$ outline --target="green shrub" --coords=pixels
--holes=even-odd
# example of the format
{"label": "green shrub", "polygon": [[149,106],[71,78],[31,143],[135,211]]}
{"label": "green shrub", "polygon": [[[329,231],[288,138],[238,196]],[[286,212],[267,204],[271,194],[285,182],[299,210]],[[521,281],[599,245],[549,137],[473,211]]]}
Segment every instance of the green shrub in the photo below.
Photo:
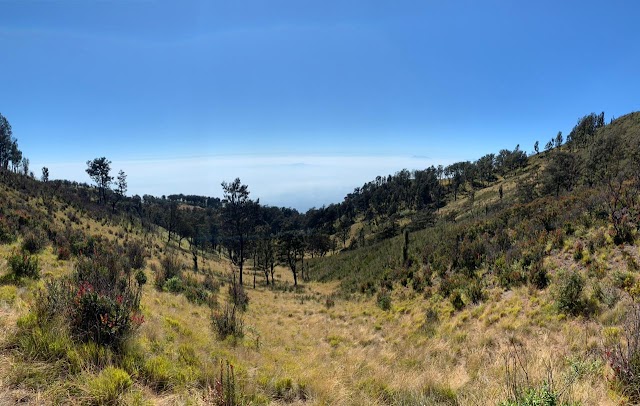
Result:
{"label": "green shrub", "polygon": [[497,258],[494,265],[494,271],[498,279],[500,286],[507,290],[521,285],[526,282],[526,276],[519,262],[508,263],[504,256],[501,257]]}
{"label": "green shrub", "polygon": [[98,344],[118,348],[145,321],[139,313],[139,306],[142,292],[141,287],[129,277],[130,271],[122,256],[121,247],[109,244],[96,248],[92,256],[79,258],[74,273],[70,277],[46,283],[44,290],[40,292],[36,306],[36,312],[41,323],[47,323],[59,318],[67,324],[74,339],[83,342],[93,341]]}
{"label": "green shrub", "polygon": [[200,305],[208,303],[210,301],[210,297],[208,292],[205,287],[200,284],[196,281],[192,279],[188,278],[184,283],[183,292],[185,296],[189,302]]}
{"label": "green shrub", "polygon": [[34,255],[30,255],[26,252],[19,252],[13,251],[7,259],[10,270],[10,275],[15,279],[19,279],[25,277],[36,279],[40,278],[40,270],[38,257]]}
{"label": "green shrub", "polygon": [[224,339],[228,336],[232,336],[238,338],[244,336],[243,325],[243,319],[237,310],[235,305],[226,304],[224,309],[215,311],[212,314],[212,327],[220,339]]}
{"label": "green shrub", "polygon": [[547,271],[543,265],[540,261],[531,265],[529,269],[529,273],[528,278],[529,284],[540,290],[545,289],[549,283],[549,279]]}
{"label": "green shrub", "polygon": [[455,310],[458,311],[463,309],[465,305],[462,299],[462,296],[459,290],[455,290],[451,295],[449,299]]}
{"label": "green shrub", "polygon": [[473,279],[466,285],[464,290],[467,297],[471,303],[475,304],[479,303],[485,299],[485,295],[483,290],[481,281],[478,279]]}
{"label": "green shrub", "polygon": [[71,253],[70,249],[66,246],[59,246],[57,250],[57,258],[60,260],[67,260],[70,258],[71,254]]}
{"label": "green shrub", "polygon": [[125,251],[128,258],[130,266],[134,269],[137,270],[144,268],[146,264],[146,250],[142,242],[138,240],[134,240],[127,243]]}
{"label": "green shrub", "polygon": [[530,388],[518,397],[500,403],[500,406],[569,406],[569,403],[559,401],[559,397],[558,393],[552,390],[549,385],[545,383],[541,388]]}
{"label": "green shrub", "polygon": [[382,290],[377,294],[377,298],[376,300],[377,304],[382,310],[387,311],[391,309],[391,297],[387,290]]}
{"label": "green shrub", "polygon": [[182,292],[183,288],[183,283],[181,279],[177,276],[175,276],[169,279],[168,278],[164,284],[163,289],[165,291],[167,291],[173,293],[178,293]]}
{"label": "green shrub", "polygon": [[558,274],[558,282],[556,294],[556,303],[558,310],[562,313],[575,316],[584,312],[587,308],[587,302],[584,296],[583,292],[585,284],[584,279],[575,271],[569,272],[562,272]]}
{"label": "green shrub", "polygon": [[6,217],[0,215],[0,243],[5,244],[10,244],[16,240],[16,235],[14,229]]}
{"label": "green shrub", "polygon": [[236,279],[234,274],[233,278],[229,287],[229,298],[234,307],[238,307],[239,309],[245,311],[249,303],[249,296],[245,291],[243,287]]}
{"label": "green shrub", "polygon": [[158,290],[164,290],[166,281],[173,278],[180,278],[182,273],[182,269],[181,265],[177,256],[173,251],[163,257],[159,268],[154,264],[152,264],[151,268],[155,275],[155,285]]}
{"label": "green shrub", "polygon": [[46,234],[39,228],[38,228],[27,231],[22,242],[22,249],[27,252],[34,254],[40,252],[46,246],[48,241]]}
{"label": "green shrub", "polygon": [[136,283],[137,283],[139,287],[141,287],[147,283],[147,277],[143,270],[141,269],[139,269],[136,273],[135,277]]}

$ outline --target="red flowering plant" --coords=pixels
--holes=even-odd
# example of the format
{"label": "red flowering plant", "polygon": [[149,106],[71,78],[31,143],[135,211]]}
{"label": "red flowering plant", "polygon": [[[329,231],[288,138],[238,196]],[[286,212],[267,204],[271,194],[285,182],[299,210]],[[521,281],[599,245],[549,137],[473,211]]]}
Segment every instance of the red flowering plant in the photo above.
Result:
{"label": "red flowering plant", "polygon": [[87,341],[91,340],[103,345],[118,346],[138,328],[144,320],[139,313],[139,308],[141,293],[141,285],[130,279],[130,269],[122,254],[123,248],[113,244],[103,244],[95,249],[92,256],[79,258],[75,274],[76,293],[74,299],[75,308],[71,314],[71,326],[72,334],[82,341]]}
{"label": "red flowering plant", "polygon": [[120,347],[145,320],[140,313],[140,304],[142,284],[130,275],[131,271],[126,258],[123,254],[124,248],[113,243],[104,242],[95,248],[90,256],[79,257],[74,273],[71,277],[50,282],[40,294],[37,309],[38,318],[42,324],[56,318],[62,320],[68,327],[73,338],[83,342],[91,341],[114,348]]}

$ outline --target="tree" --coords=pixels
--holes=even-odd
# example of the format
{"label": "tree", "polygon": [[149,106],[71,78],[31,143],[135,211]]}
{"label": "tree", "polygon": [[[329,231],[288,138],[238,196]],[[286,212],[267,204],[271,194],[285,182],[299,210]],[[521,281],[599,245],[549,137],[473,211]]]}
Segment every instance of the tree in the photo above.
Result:
{"label": "tree", "polygon": [[561,131],[559,131],[555,139],[555,147],[558,148],[562,145],[563,141],[563,136]]}
{"label": "tree", "polygon": [[106,202],[106,192],[113,180],[113,178],[110,174],[110,166],[111,162],[104,157],[97,158],[87,161],[87,167],[86,171],[97,186],[99,191],[99,200],[102,204]]}
{"label": "tree", "polygon": [[476,161],[475,165],[477,169],[480,180],[487,183],[494,181],[496,178],[494,174],[495,166],[494,168],[495,158],[495,154],[487,154]]}
{"label": "tree", "polygon": [[[21,159],[21,165],[22,173],[24,176],[28,176],[29,174],[29,166],[30,162],[28,158],[25,157]],[[20,155],[22,155],[21,152]]]}
{"label": "tree", "polygon": [[239,269],[239,282],[241,286],[243,282],[243,268],[245,260],[247,257],[247,240],[250,233],[254,228],[259,201],[254,202],[249,197],[248,186],[241,184],[240,178],[236,178],[232,183],[222,182],[223,194],[222,224],[225,237],[225,243],[231,260]]}
{"label": "tree", "polygon": [[257,231],[259,236],[256,246],[256,268],[263,273],[265,277],[266,284],[269,285],[269,275],[271,275],[271,284],[274,285],[275,283],[274,277],[276,261],[276,249],[274,240],[269,233],[269,226],[260,226]]}
{"label": "tree", "polygon": [[26,165],[27,171],[24,170],[25,166],[23,164],[22,166],[24,176],[28,174],[28,160],[23,157],[22,151],[18,150],[17,141],[13,138],[12,142],[10,154],[10,159],[12,166],[13,171],[17,173],[19,169],[24,162],[24,160],[27,160],[27,167]]}
{"label": "tree", "polygon": [[127,176],[123,170],[120,170],[118,174],[117,179],[114,190],[115,198],[112,203],[112,211],[115,213],[117,203],[124,198],[127,191],[127,179],[126,181]]}
{"label": "tree", "polygon": [[552,138],[545,146],[545,151],[547,152],[553,149],[554,145],[554,141]]}
{"label": "tree", "polygon": [[338,234],[343,245],[343,248],[346,248],[346,242],[349,237],[351,228],[351,224],[347,218],[346,216],[342,216],[339,221],[338,227]]}
{"label": "tree", "polygon": [[303,260],[304,256],[304,240],[302,236],[293,232],[285,232],[278,238],[279,258],[282,264],[289,267],[292,273],[294,280],[294,286],[297,286],[298,265],[298,261]]}
{"label": "tree", "polygon": [[331,240],[329,235],[317,232],[310,235],[308,239],[309,250],[313,258],[314,256],[323,257],[330,251],[331,247]]}
{"label": "tree", "polygon": [[573,154],[561,151],[557,151],[553,156],[545,170],[544,175],[544,184],[548,192],[554,192],[557,197],[561,189],[569,191],[574,187],[581,174],[581,168],[579,159]]}
{"label": "tree", "polygon": [[534,144],[534,150],[537,155],[539,152],[539,143],[537,140]]}
{"label": "tree", "polygon": [[15,139],[12,138],[12,128],[10,124],[6,118],[0,113],[0,169],[7,170],[12,157],[12,149],[15,143]]}
{"label": "tree", "polygon": [[47,167],[43,167],[42,170],[42,172],[41,181],[45,183],[48,182],[49,178],[49,171]]}

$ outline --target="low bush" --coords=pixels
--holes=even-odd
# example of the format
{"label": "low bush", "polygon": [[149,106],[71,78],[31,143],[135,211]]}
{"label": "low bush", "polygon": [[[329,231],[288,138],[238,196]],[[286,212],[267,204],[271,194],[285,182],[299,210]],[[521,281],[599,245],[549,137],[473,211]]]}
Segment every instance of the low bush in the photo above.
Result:
{"label": "low bush", "polygon": [[560,402],[558,393],[552,389],[548,384],[544,383],[540,388],[531,388],[527,390],[519,396],[500,403],[499,406],[570,406],[570,403]]}
{"label": "low bush", "polygon": [[451,294],[449,298],[452,305],[456,311],[459,311],[463,309],[465,305],[463,299],[462,301],[462,296],[459,290],[456,290]]}
{"label": "low bush", "polygon": [[16,240],[16,234],[14,228],[5,216],[0,216],[0,243],[5,244],[10,244]]}
{"label": "low bush", "polygon": [[557,307],[559,312],[569,315],[576,316],[580,314],[587,316],[594,311],[593,306],[585,297],[584,292],[585,282],[581,275],[575,271],[569,272],[559,272],[558,277],[557,286],[555,298]]}
{"label": "low bush", "polygon": [[534,263],[530,266],[528,276],[528,281],[530,285],[536,288],[541,290],[546,288],[549,283],[549,279],[547,271],[541,261]]}
{"label": "low bush", "polygon": [[155,275],[155,285],[158,290],[163,290],[165,287],[165,283],[170,279],[175,278],[179,279],[182,273],[182,267],[177,255],[173,251],[163,257],[160,263],[160,267],[158,267],[154,264],[152,264],[151,268]]}
{"label": "low bush", "polygon": [[485,300],[485,294],[482,285],[481,281],[477,279],[473,279],[466,285],[464,290],[467,297],[471,303],[476,304],[481,302]]}
{"label": "low bush", "polygon": [[57,258],[60,260],[67,260],[71,257],[71,253],[70,249],[66,246],[59,246],[57,252]]}
{"label": "low bush", "polygon": [[129,258],[129,263],[132,268],[136,270],[144,268],[146,264],[146,250],[143,243],[138,240],[132,240],[126,244],[126,249],[125,249],[128,260]]}
{"label": "low bush", "polygon": [[109,244],[97,248],[92,256],[79,258],[74,272],[70,277],[49,282],[45,285],[45,289],[40,292],[36,304],[36,312],[41,325],[45,326],[56,319],[63,321],[68,327],[73,338],[81,342],[92,342],[118,349],[144,320],[139,310],[142,289],[140,284],[129,277],[130,271],[122,256],[122,248],[114,244]]}
{"label": "low bush", "polygon": [[35,228],[30,230],[25,233],[24,238],[22,242],[22,249],[27,252],[34,254],[40,252],[46,246],[48,241],[47,236],[44,231],[39,228]]}
{"label": "low bush", "polygon": [[206,401],[207,404],[218,406],[236,406],[239,402],[239,397],[236,387],[234,367],[227,360],[224,364],[221,360],[220,365],[220,370],[219,377],[214,378],[213,386],[209,386],[209,392]]}
{"label": "low bush", "polygon": [[229,287],[229,298],[234,307],[238,307],[239,309],[245,311],[249,303],[249,296],[245,291],[243,286],[237,281],[234,273],[231,283]]}
{"label": "low bush", "polygon": [[494,271],[498,279],[500,286],[507,290],[521,285],[526,282],[526,275],[520,263],[516,262],[510,263],[502,256],[495,261],[494,267]]}
{"label": "low bush", "polygon": [[16,280],[25,277],[34,279],[38,279],[40,276],[40,272],[39,261],[37,257],[26,252],[19,252],[13,251],[7,259],[11,277]]}
{"label": "low bush", "polygon": [[381,290],[377,295],[376,302],[377,304],[382,310],[387,311],[391,309],[391,297],[387,290]]}
{"label": "low bush", "polygon": [[174,293],[178,293],[182,292],[183,288],[183,283],[182,281],[179,277],[175,276],[171,278],[166,280],[163,286],[163,290],[169,292]]}
{"label": "low bush", "polygon": [[199,305],[209,303],[210,299],[210,295],[206,288],[196,280],[191,278],[185,278],[184,282],[183,291],[186,298],[192,303]]}
{"label": "low bush", "polygon": [[232,336],[236,338],[241,338],[244,334],[244,326],[242,317],[237,310],[236,306],[227,304],[223,309],[212,312],[212,325],[214,330],[220,339],[224,339],[228,336]]}
{"label": "low bush", "polygon": [[613,370],[614,380],[620,392],[629,398],[632,404],[637,404],[640,400],[640,304],[634,303],[628,313],[624,325],[621,340],[617,339],[606,348],[605,353],[605,358]]}

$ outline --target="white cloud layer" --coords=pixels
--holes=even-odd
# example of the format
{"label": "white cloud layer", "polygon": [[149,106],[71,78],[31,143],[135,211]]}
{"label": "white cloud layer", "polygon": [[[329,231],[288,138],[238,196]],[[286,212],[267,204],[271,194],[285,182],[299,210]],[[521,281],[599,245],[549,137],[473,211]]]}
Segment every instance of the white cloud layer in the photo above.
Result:
{"label": "white cloud layer", "polygon": [[[420,156],[330,155],[229,155],[225,156],[209,156],[185,158],[113,161],[111,166],[114,177],[121,168],[128,175],[129,195],[137,194],[141,195],[148,194],[157,196],[181,193],[222,197],[221,181],[231,181],[238,176],[248,186],[253,199],[259,198],[263,204],[292,207],[302,210],[342,201],[343,197],[357,187],[379,175],[392,174],[402,169],[423,169],[431,165],[448,164],[452,162]],[[48,167],[51,179],[66,179],[90,183],[85,163],[49,163]],[[42,165],[34,162],[32,167],[36,173]]]}

